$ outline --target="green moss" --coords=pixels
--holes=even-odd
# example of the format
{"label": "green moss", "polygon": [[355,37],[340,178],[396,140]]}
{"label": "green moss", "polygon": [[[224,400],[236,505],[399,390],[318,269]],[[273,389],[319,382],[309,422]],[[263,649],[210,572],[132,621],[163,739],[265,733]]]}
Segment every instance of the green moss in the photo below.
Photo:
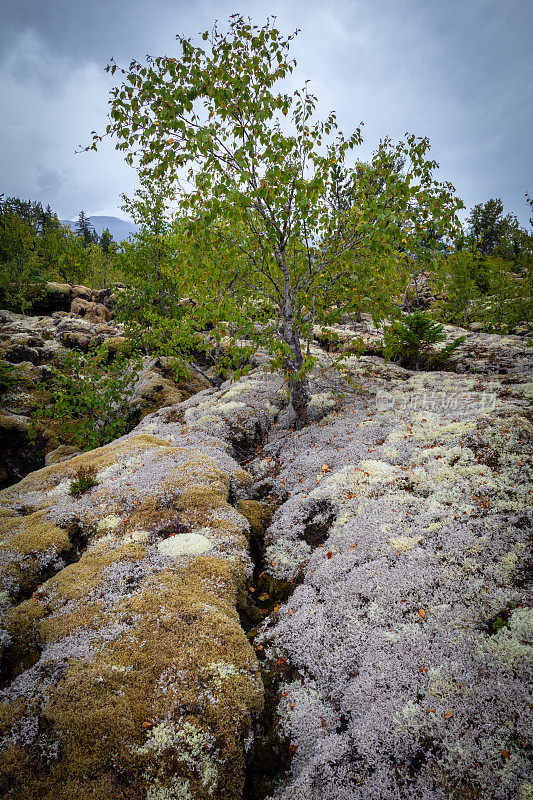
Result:
{"label": "green moss", "polygon": [[264,535],[266,528],[270,525],[276,505],[269,503],[264,503],[253,500],[241,500],[236,504],[237,509],[248,521],[250,525],[250,530],[252,537],[261,537]]}
{"label": "green moss", "polygon": [[35,598],[30,598],[16,607],[9,609],[6,615],[5,627],[11,638],[11,644],[3,657],[2,670],[5,678],[12,679],[36,663],[41,655],[41,641],[39,624],[46,616],[48,612],[44,604]]}
{"label": "green moss", "polygon": [[[15,744],[0,757],[0,794],[22,800],[67,800],[82,793],[93,800],[188,797],[236,800],[241,797],[244,778],[243,741],[263,704],[263,689],[254,652],[240,626],[235,604],[246,588],[244,558],[246,521],[228,503],[229,479],[212,458],[190,448],[179,450],[145,433],[39,471],[16,488],[19,497],[31,490],[41,508],[33,513],[32,531],[39,520],[51,536],[69,537],[67,532],[48,524],[43,517],[56,496],[65,503],[64,483],[81,467],[95,466],[100,483],[84,499],[78,525],[89,539],[87,549],[80,558],[40,585],[31,601],[21,604],[11,615],[11,632],[21,640],[21,651],[16,655],[21,668],[35,659],[42,645],[65,650],[64,668],[51,688],[36,681],[23,709],[4,708],[6,733],[21,714],[38,722],[42,743],[60,742],[59,758],[38,758],[36,749]],[[209,536],[224,542],[227,554],[190,556],[155,565],[147,541],[137,541],[134,535],[163,528],[176,517],[193,531],[209,528]],[[109,489],[117,462],[135,494],[135,471],[142,468],[144,451],[176,457],[177,468],[164,473],[156,491],[139,500],[132,513],[130,496]],[[147,566],[135,570],[136,580],[121,587],[120,577],[111,593],[107,590],[111,567],[117,566],[115,574],[130,575],[128,563]],[[35,539],[22,536],[19,545],[33,551],[47,540],[43,532]],[[70,636],[83,630],[82,645],[72,656]],[[20,527],[31,518],[19,518]]]}
{"label": "green moss", "polygon": [[[22,517],[3,517],[0,526],[0,531],[3,535],[3,539],[0,543],[0,551],[4,554],[3,562],[0,566],[0,576],[6,583],[15,601],[28,594],[48,574],[55,555],[64,556],[70,552],[72,545],[68,531],[58,527],[45,518],[45,510],[39,510]],[[43,562],[44,554],[49,555]]]}

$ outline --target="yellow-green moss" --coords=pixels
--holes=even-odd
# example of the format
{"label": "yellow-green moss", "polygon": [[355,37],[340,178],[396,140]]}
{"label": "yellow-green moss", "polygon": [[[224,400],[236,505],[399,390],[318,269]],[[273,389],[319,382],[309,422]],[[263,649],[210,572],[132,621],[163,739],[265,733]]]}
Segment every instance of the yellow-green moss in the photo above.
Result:
{"label": "yellow-green moss", "polygon": [[30,598],[19,605],[8,610],[5,621],[5,627],[11,638],[11,644],[5,658],[6,662],[5,667],[7,673],[12,677],[17,675],[34,664],[40,656],[40,629],[39,624],[48,613],[44,604],[35,598]]}
{"label": "yellow-green moss", "polygon": [[[65,647],[65,672],[48,690],[37,682],[24,707],[3,709],[6,729],[23,714],[39,721],[51,746],[60,741],[59,759],[37,760],[34,749],[15,743],[0,756],[0,793],[15,800],[67,800],[82,793],[93,800],[120,798],[138,800],[187,797],[235,800],[241,797],[244,775],[243,739],[250,729],[252,717],[262,709],[263,689],[254,653],[240,625],[235,605],[245,589],[244,561],[246,520],[228,505],[229,477],[210,456],[196,448],[176,448],[148,433],[115,443],[37,472],[0,500],[5,507],[29,491],[37,509],[33,514],[56,544],[68,541],[68,533],[44,520],[45,513],[66,496],[63,485],[80,466],[94,466],[99,472],[99,484],[79,507],[78,527],[89,537],[86,552],[36,589],[35,597],[10,612],[10,631],[21,641],[20,664],[38,646]],[[225,555],[191,555],[184,559],[150,562],[150,536],[137,541],[139,532],[156,531],[176,517],[193,531],[209,530],[209,537],[221,542]],[[149,449],[152,458],[176,458],[176,467],[167,467],[153,493],[135,495],[135,474]],[[134,566],[145,562],[134,584],[121,590],[120,578],[110,595],[106,582],[114,565],[128,575],[128,561]],[[25,537],[18,546],[32,552],[47,539],[42,531],[40,538]],[[159,741],[158,732],[171,732],[167,747],[153,748],[149,743]],[[69,637],[80,631],[82,648],[68,651]],[[119,475],[120,488],[132,484],[131,495],[114,489],[113,476]],[[238,480],[249,481],[247,473],[238,471]]]}
{"label": "yellow-green moss", "polygon": [[250,525],[250,531],[253,536],[257,537],[262,535],[270,523],[275,507],[273,504],[268,504],[252,500],[239,500],[236,506],[238,510],[248,521]]}
{"label": "yellow-green moss", "polygon": [[[3,557],[3,562],[0,566],[0,579],[4,580],[10,592],[14,593],[15,598],[28,593],[47,570],[47,564],[53,561],[56,556],[68,553],[72,546],[67,531],[46,520],[44,510],[40,510],[23,517],[12,517],[2,519],[1,527],[2,539],[0,543],[0,553]],[[49,558],[42,560],[45,553]]]}
{"label": "yellow-green moss", "polygon": [[32,514],[22,518],[19,527],[8,540],[1,543],[14,552],[23,556],[43,552],[52,548],[58,553],[69,549],[70,541],[66,531],[44,519],[45,511],[38,511]]}

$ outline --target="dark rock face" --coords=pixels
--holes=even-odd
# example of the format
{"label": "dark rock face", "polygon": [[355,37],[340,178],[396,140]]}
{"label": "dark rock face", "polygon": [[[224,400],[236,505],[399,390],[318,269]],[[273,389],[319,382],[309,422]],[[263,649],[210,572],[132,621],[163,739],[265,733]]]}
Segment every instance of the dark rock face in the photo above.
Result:
{"label": "dark rock face", "polygon": [[29,473],[44,466],[44,452],[47,448],[48,443],[41,435],[34,441],[30,435],[30,422],[26,416],[6,413],[0,411],[0,488],[11,484],[21,479]]}
{"label": "dark rock face", "polygon": [[73,295],[73,289],[72,285],[53,282],[46,284],[44,296],[36,300],[34,307],[33,305],[32,313],[52,313],[55,311],[69,311]]}
{"label": "dark rock face", "polygon": [[116,304],[116,298],[111,289],[96,290],[80,285],[73,285],[54,282],[48,282],[45,287],[44,293],[37,297],[28,313],[32,315],[51,315],[57,312],[71,313],[82,317],[86,317],[93,322],[110,320],[113,315],[113,310]]}

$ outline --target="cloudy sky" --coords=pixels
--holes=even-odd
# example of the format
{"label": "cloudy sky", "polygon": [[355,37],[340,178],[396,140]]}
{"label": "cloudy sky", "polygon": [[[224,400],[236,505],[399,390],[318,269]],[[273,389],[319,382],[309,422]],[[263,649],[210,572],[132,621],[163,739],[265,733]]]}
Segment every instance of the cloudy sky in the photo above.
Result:
{"label": "cloudy sky", "polygon": [[273,0],[269,3],[219,0],[94,0],[86,4],[63,0],[0,0],[0,193],[48,202],[62,218],[73,218],[81,208],[91,215],[108,214],[122,216],[120,194],[133,194],[137,176],[108,141],[98,152],[76,154],[77,146],[91,143],[90,131],[105,128],[110,77],[103,70],[111,55],[121,64],[147,55],[176,55],[176,33],[195,37],[217,19],[223,22],[235,11],[250,15],[257,24],[263,24],[267,14],[277,15],[277,26],[285,33],[301,28],[292,51],[299,65],[293,76],[300,86],[308,78],[324,113],[333,108],[345,133],[349,133],[363,120],[365,143],[358,155],[367,158],[382,137],[402,138],[406,131],[430,137],[433,157],[440,163],[440,177],[452,180],[467,207],[495,196],[526,225],[529,216],[524,197],[526,191],[533,195],[532,137],[533,125],[533,0]]}

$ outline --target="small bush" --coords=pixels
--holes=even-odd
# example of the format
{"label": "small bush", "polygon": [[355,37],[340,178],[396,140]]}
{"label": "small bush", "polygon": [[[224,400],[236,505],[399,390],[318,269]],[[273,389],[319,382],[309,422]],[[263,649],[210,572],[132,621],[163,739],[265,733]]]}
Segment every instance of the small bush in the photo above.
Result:
{"label": "small bush", "polygon": [[532,273],[531,266],[526,264],[520,269],[502,258],[486,257],[470,252],[459,252],[452,255],[442,264],[440,280],[442,293],[436,307],[436,311],[441,321],[460,326],[465,326],[472,322],[481,322],[485,331],[512,332],[519,323],[531,319],[533,311]]}
{"label": "small bush", "polygon": [[403,314],[388,327],[385,333],[385,339],[384,356],[386,360],[395,360],[404,366],[417,369],[435,367],[444,363],[448,360],[458,346],[465,340],[465,336],[459,337],[438,351],[434,346],[446,339],[442,325],[433,321],[426,312],[417,310],[412,314]]}
{"label": "small bush", "polygon": [[75,480],[70,483],[69,492],[72,496],[78,497],[98,484],[98,482],[95,477],[96,475],[96,468],[93,466],[79,467],[75,474]]}
{"label": "small bush", "polygon": [[66,355],[61,369],[53,367],[50,389],[52,400],[51,404],[36,411],[33,416],[34,428],[38,419],[51,419],[58,423],[60,436],[63,441],[87,450],[104,445],[124,434],[128,427],[128,404],[133,394],[135,377],[140,367],[140,358],[133,356],[118,355],[110,361],[107,342],[90,349],[88,354],[71,351]]}

